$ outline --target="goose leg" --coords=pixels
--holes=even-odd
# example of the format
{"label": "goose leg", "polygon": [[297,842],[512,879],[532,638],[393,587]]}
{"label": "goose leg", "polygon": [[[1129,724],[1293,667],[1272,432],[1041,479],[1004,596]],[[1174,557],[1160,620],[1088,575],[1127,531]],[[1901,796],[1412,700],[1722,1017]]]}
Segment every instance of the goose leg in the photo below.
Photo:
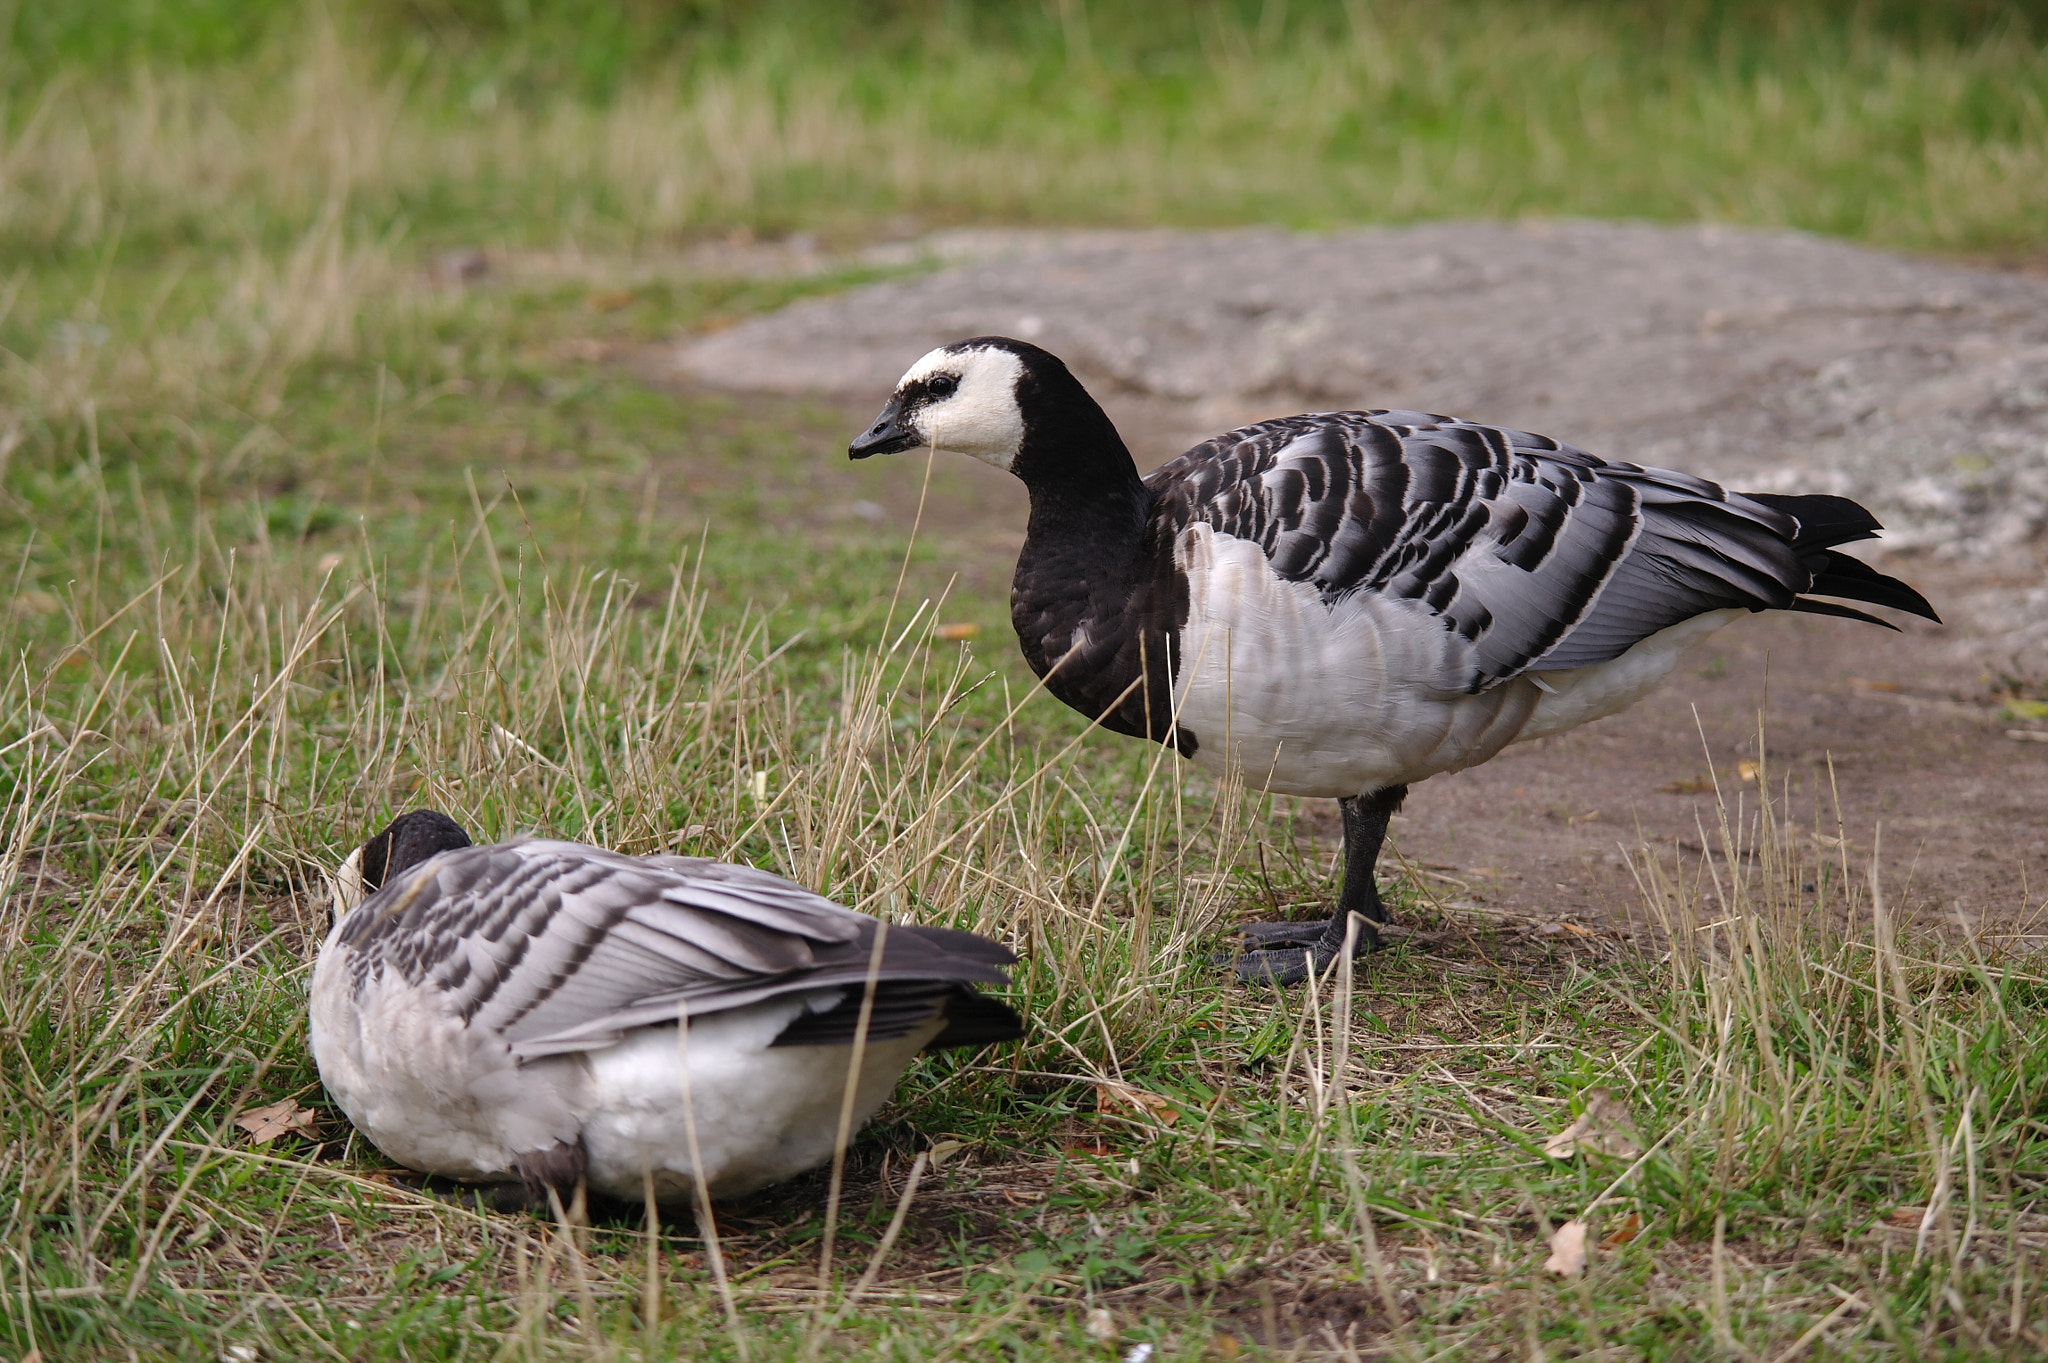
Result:
{"label": "goose leg", "polygon": [[1345,874],[1336,910],[1327,921],[1248,924],[1238,930],[1254,944],[1235,959],[1234,968],[1239,979],[1248,982],[1295,983],[1307,978],[1311,970],[1324,971],[1342,952],[1350,918],[1354,913],[1362,919],[1354,943],[1354,954],[1362,954],[1379,946],[1379,937],[1372,924],[1387,922],[1387,913],[1376,887],[1373,871],[1391,819],[1408,791],[1404,786],[1339,800],[1345,839]]}

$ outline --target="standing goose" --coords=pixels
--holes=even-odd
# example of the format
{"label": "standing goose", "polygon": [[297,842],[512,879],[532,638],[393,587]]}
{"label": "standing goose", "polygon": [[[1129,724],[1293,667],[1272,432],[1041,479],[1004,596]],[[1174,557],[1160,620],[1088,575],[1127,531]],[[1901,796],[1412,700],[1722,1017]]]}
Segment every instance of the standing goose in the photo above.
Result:
{"label": "standing goose", "polygon": [[677,856],[632,857],[581,844],[537,839],[477,847],[449,817],[424,809],[402,816],[352,854],[335,881],[337,918],[314,968],[309,1041],[324,1084],[354,1125],[393,1160],[420,1171],[480,1182],[522,1180],[536,1196],[553,1187],[567,1203],[579,1183],[614,1197],[641,1200],[650,1173],[657,1202],[688,1201],[699,1179],[710,1196],[740,1195],[814,1167],[833,1155],[869,978],[875,978],[851,1115],[857,1125],[875,1113],[919,1050],[1000,1042],[1022,1035],[1018,1015],[973,986],[1004,983],[1014,955],[998,944],[962,930],[881,924],[776,876],[743,866]]}
{"label": "standing goose", "polygon": [[1112,731],[1167,743],[1205,769],[1237,768],[1255,788],[1339,799],[1345,842],[1343,891],[1328,922],[1252,924],[1236,971],[1243,980],[1298,981],[1337,958],[1352,914],[1361,916],[1358,950],[1377,944],[1372,924],[1387,921],[1372,875],[1389,820],[1415,781],[1489,760],[1509,743],[1558,733],[1630,706],[1665,678],[1686,648],[1750,610],[1787,609],[1886,623],[1808,592],[1938,617],[1915,590],[1833,549],[1881,528],[1864,508],[1842,497],[1739,494],[1686,474],[1603,460],[1539,435],[1409,411],[1320,412],[1261,422],[1209,439],[1141,478],[1113,423],[1056,356],[1023,341],[983,336],[933,350],[909,369],[876,422],[849,445],[853,459],[929,446],[969,455],[1019,476],[1030,494],[1030,522],[1012,586],[1012,617],[1025,658],[1053,695]]}

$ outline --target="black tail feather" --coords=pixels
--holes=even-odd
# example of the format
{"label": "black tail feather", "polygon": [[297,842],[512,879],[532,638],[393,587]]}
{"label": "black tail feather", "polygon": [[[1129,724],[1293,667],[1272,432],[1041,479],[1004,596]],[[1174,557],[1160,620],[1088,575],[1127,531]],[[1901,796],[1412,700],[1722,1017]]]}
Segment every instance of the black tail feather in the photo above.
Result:
{"label": "black tail feather", "polygon": [[1939,623],[1941,619],[1923,595],[1910,586],[1846,554],[1833,552],[1833,546],[1874,538],[1882,526],[1866,508],[1847,498],[1823,494],[1741,493],[1740,497],[1762,504],[1793,518],[1797,527],[1790,543],[1813,578],[1790,608],[1802,612],[1854,619],[1896,628],[1881,619],[1846,606],[1810,600],[1804,593],[1889,607]]}
{"label": "black tail feather", "polygon": [[1802,597],[1794,600],[1789,609],[1793,611],[1850,619],[1873,624],[1898,632],[1898,627],[1880,618],[1844,605]]}
{"label": "black tail feather", "polygon": [[1831,551],[1807,557],[1803,559],[1815,576],[1806,592],[1890,607],[1940,623],[1939,616],[1923,595],[1902,581],[1887,575],[1848,555]]}

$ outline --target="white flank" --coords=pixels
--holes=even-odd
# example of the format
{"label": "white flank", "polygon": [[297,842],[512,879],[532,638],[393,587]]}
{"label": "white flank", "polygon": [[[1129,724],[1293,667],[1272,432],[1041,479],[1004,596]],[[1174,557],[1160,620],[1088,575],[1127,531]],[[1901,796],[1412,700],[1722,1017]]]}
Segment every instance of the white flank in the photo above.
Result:
{"label": "white flank", "polygon": [[[636,1029],[612,1046],[589,1054],[588,1111],[584,1125],[592,1186],[620,1197],[640,1197],[643,1166],[654,1171],[657,1201],[680,1201],[692,1195],[692,1176],[681,1081],[683,1056],[688,1055],[691,1104],[709,1191],[714,1198],[743,1195],[815,1167],[831,1159],[853,1049],[850,1045],[772,1047],[769,1043],[802,1008],[802,1001],[786,998],[693,1020],[683,1046],[674,1027]],[[945,1025],[936,1017],[906,1037],[867,1043],[856,1087],[852,1129],[857,1130],[882,1106],[915,1056]],[[835,989],[819,1006],[839,996]]]}
{"label": "white flank", "polygon": [[986,348],[954,353],[942,348],[929,352],[907,371],[898,387],[944,372],[957,376],[960,385],[952,395],[917,407],[906,418],[927,446],[973,457],[1005,471],[1012,469],[1025,436],[1023,416],[1016,397],[1017,381],[1024,369],[1020,358],[1010,351]]}
{"label": "white flank", "polygon": [[1664,680],[1686,648],[1744,612],[1717,610],[1657,633],[1606,664],[1514,677],[1475,695],[1465,692],[1459,679],[1470,674],[1466,643],[1423,604],[1361,592],[1326,607],[1314,585],[1277,578],[1260,546],[1196,524],[1183,535],[1176,557],[1188,580],[1190,608],[1174,690],[1179,721],[1197,737],[1196,765],[1215,771],[1235,766],[1253,787],[1299,796],[1344,797],[1415,782],[1487,761],[1511,742],[1556,733],[1625,708]]}
{"label": "white flank", "polygon": [[[590,1051],[519,1062],[500,1035],[464,1023],[450,994],[385,976],[348,998],[348,951],[331,943],[315,967],[309,1038],[323,1081],[350,1121],[391,1158],[406,1166],[460,1179],[512,1178],[516,1155],[584,1139],[592,1189],[628,1200],[643,1196],[643,1171],[652,1170],[659,1202],[690,1199],[698,1172],[690,1157],[681,1075],[687,1056],[694,1123],[708,1191],[715,1197],[737,1196],[793,1176],[831,1158],[852,1050],[851,1046],[770,1046],[773,1040],[806,1006],[829,1007],[841,996],[838,990],[773,1000],[693,1019],[684,1047],[673,1024],[632,1029],[615,1043]],[[863,1057],[853,1116],[856,1127],[878,1111],[913,1058],[944,1026],[939,1016],[904,1038],[869,1042]]]}
{"label": "white flank", "polygon": [[1197,764],[1218,771],[1234,761],[1252,786],[1301,796],[1351,796],[1485,761],[1514,738],[1541,694],[1525,682],[1513,681],[1472,697],[1457,687],[1453,648],[1465,645],[1420,604],[1360,592],[1327,608],[1313,585],[1277,578],[1260,545],[1197,525],[1184,535],[1177,555],[1188,578],[1190,614],[1181,642],[1182,664],[1175,691],[1180,721],[1198,737]]}
{"label": "white flank", "polygon": [[1623,710],[1653,690],[1670,675],[1686,651],[1716,631],[1752,612],[1738,608],[1704,612],[1642,639],[1617,658],[1581,668],[1528,674],[1532,680],[1540,680],[1551,694],[1544,695],[1517,740],[1548,736]]}
{"label": "white flank", "polygon": [[553,1073],[522,1069],[501,1037],[488,1029],[468,1027],[454,1009],[458,1000],[435,988],[410,985],[390,975],[370,979],[358,995],[350,990],[351,951],[330,941],[316,963],[311,994],[309,1042],[325,1086],[353,1123],[392,1159],[409,1167],[460,1178],[507,1176],[515,1153],[541,1150],[576,1137],[579,1125]]}

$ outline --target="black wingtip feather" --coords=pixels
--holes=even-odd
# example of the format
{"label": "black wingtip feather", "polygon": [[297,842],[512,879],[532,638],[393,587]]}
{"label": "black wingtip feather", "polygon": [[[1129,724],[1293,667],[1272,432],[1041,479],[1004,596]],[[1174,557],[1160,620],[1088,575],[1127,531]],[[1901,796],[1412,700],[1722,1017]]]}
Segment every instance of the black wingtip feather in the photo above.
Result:
{"label": "black wingtip feather", "polygon": [[1741,497],[1764,505],[1794,518],[1799,524],[1792,546],[1799,550],[1824,549],[1846,543],[1874,538],[1883,527],[1866,508],[1848,498],[1824,494],[1740,493]]}
{"label": "black wingtip feather", "polygon": [[978,1046],[1022,1037],[1023,1021],[1009,1006],[979,993],[973,982],[1005,984],[1009,981],[1002,967],[1015,964],[1017,957],[1000,943],[963,930],[919,925],[891,925],[879,963],[870,959],[877,924],[865,924],[854,954],[830,970],[813,970],[806,981],[816,987],[847,987],[837,1004],[826,1012],[800,1014],[770,1043],[774,1046],[851,1045],[860,1029],[861,1001],[867,990],[865,977],[878,978],[875,998],[866,1021],[870,1039],[883,1040],[906,1036],[943,1011],[944,1027],[923,1049],[929,1050]]}
{"label": "black wingtip feather", "polygon": [[1015,954],[1002,944],[975,933],[957,929],[919,925],[915,926],[899,925],[894,930],[895,934],[911,933],[949,954],[997,966],[1014,965],[1017,961]]}
{"label": "black wingtip feather", "polygon": [[[1912,587],[1848,555],[1834,551],[1834,546],[1874,538],[1882,526],[1866,508],[1847,498],[1823,494],[1742,493],[1738,495],[1792,517],[1798,525],[1791,544],[1813,577],[1803,592],[1892,608],[1939,623],[1941,618],[1924,596]],[[1895,626],[1849,607],[1817,603],[1802,595],[1792,609]]]}
{"label": "black wingtip feather", "polygon": [[[944,1027],[922,1048],[927,1051],[984,1045],[1018,1039],[1025,1033],[1021,1017],[1009,1005],[984,995],[968,984],[951,985],[939,980],[881,982],[865,1022],[870,1041],[892,1040],[911,1034],[943,1009]],[[774,1047],[851,1045],[862,1029],[861,1006],[865,985],[851,987],[829,1011],[798,1014],[770,1044]]]}
{"label": "black wingtip feather", "polygon": [[1014,1009],[969,987],[963,987],[955,992],[945,1005],[946,1027],[924,1049],[928,1051],[986,1045],[1018,1039],[1024,1035],[1024,1021]]}

